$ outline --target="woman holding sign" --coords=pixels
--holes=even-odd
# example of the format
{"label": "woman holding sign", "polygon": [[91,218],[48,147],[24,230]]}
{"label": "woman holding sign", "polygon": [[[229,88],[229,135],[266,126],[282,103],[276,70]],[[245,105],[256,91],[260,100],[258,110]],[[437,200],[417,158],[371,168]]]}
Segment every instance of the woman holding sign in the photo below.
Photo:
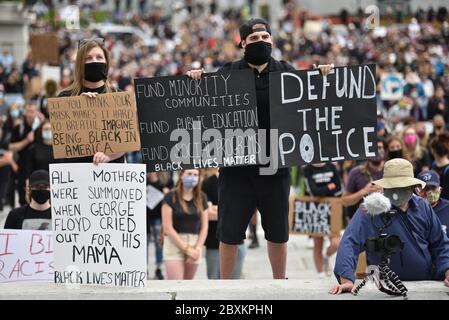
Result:
{"label": "woman holding sign", "polygon": [[203,246],[207,237],[208,229],[207,197],[201,190],[199,182],[199,170],[195,169],[181,170],[179,179],[175,188],[164,197],[162,208],[162,220],[164,236],[163,253],[165,261],[167,278],[169,280],[188,280],[193,279],[201,259]]}
{"label": "woman holding sign", "polygon": [[[111,93],[116,91],[111,85],[107,79],[110,63],[109,54],[104,45],[104,39],[100,38],[88,39],[80,40],[75,63],[74,80],[72,84],[58,95],[58,97],[65,97],[82,95],[94,99],[96,98],[98,94]],[[100,163],[113,162],[124,163],[124,153],[121,152],[107,155],[102,152],[98,152],[92,157],[71,158],[69,162],[92,162],[96,164]]]}

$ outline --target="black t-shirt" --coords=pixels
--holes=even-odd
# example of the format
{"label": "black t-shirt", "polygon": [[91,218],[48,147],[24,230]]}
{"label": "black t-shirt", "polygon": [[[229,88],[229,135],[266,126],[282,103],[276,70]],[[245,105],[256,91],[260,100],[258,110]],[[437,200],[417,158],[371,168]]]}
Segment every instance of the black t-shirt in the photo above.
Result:
{"label": "black t-shirt", "polygon": [[[174,229],[179,233],[184,234],[188,233],[191,234],[199,234],[201,225],[200,213],[193,200],[189,201],[186,201],[188,212],[186,213],[183,211],[180,203],[174,190],[165,195],[163,202],[168,205],[172,208],[172,220]],[[203,209],[207,209],[207,196],[202,192]]]}
{"label": "black t-shirt", "polygon": [[[307,165],[304,169],[304,177],[306,178],[307,190],[308,195],[316,196],[333,197],[341,195],[342,191],[341,188],[341,183],[336,167],[331,163],[327,163],[322,167],[318,167],[311,165]],[[329,183],[334,183],[337,187],[331,191],[328,187]]]}
{"label": "black t-shirt", "polygon": [[421,158],[413,162],[414,172],[415,177],[421,172],[423,167],[426,166],[430,168],[431,164],[429,153],[426,149],[423,148],[422,150],[422,154]]}
{"label": "black t-shirt", "polygon": [[[204,180],[202,186],[203,191],[206,195],[208,200],[214,205],[218,205],[218,179],[216,175],[212,175]],[[217,227],[218,221],[209,221],[208,234],[205,243],[206,248],[211,249],[219,249],[219,242],[216,235],[217,231]]]}
{"label": "black t-shirt", "polygon": [[13,209],[8,215],[5,224],[4,228],[7,229],[38,230],[52,230],[51,217],[51,208],[44,211],[38,211],[33,209],[28,205],[26,205],[21,207]]}
{"label": "black t-shirt", "polygon": [[[28,125],[27,121],[24,119],[23,123],[17,125],[13,127],[12,132],[11,139],[11,143],[19,142],[25,139],[27,136],[32,130],[32,126]],[[19,174],[25,175],[26,171],[26,163],[29,152],[30,144],[27,144],[23,149],[18,152],[19,160],[18,158]]]}
{"label": "black t-shirt", "polygon": [[[269,129],[271,129],[270,120],[270,107],[269,84],[269,72],[286,71],[295,71],[294,67],[284,61],[278,61],[273,58],[271,58],[267,67],[260,73],[257,69],[253,69],[254,73],[256,90],[257,110],[259,129],[267,129],[267,149],[270,150],[269,145]],[[242,167],[237,167],[221,168],[219,173],[224,174],[255,176],[259,175],[259,170],[260,166],[246,166]],[[242,59],[242,60],[232,63],[226,63],[219,71],[227,71],[235,69],[246,69],[251,68],[246,61]],[[288,168],[282,168],[277,171],[276,175],[286,175],[290,172]]]}
{"label": "black t-shirt", "polygon": [[43,143],[33,143],[30,147],[28,154],[26,165],[26,177],[29,177],[33,171],[37,170],[41,170],[41,169],[49,171],[49,164],[54,162],[52,145],[47,145]]}
{"label": "black t-shirt", "polygon": [[[55,162],[66,163],[92,163],[93,161],[93,156],[86,156],[88,157],[69,158],[65,159],[61,159],[55,160]],[[106,88],[107,87],[103,86],[98,88],[93,89],[82,87],[81,89],[81,93],[88,92],[95,92],[99,94],[107,93],[105,92]],[[71,92],[67,90],[66,90],[59,93],[58,97],[67,97],[72,96]],[[112,163],[124,163],[125,159],[124,155],[112,161],[110,162]]]}

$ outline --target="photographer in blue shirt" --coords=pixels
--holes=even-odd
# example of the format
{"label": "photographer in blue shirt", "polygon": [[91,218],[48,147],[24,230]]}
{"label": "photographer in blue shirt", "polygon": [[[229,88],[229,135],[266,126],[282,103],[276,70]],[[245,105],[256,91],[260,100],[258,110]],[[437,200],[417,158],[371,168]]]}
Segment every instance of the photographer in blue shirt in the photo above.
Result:
{"label": "photographer in blue shirt", "polygon": [[[404,244],[402,251],[391,255],[389,266],[399,277],[402,281],[431,280],[444,280],[445,285],[449,287],[449,239],[442,229],[442,224],[426,200],[413,194],[415,186],[425,187],[425,182],[414,178],[412,163],[404,159],[394,159],[385,163],[383,178],[372,182],[384,189],[383,194],[391,201],[392,209],[397,212],[390,217],[390,224],[384,229],[384,233],[398,236]],[[334,272],[339,284],[330,289],[328,293],[335,294],[353,291],[357,261],[359,255],[364,249],[366,240],[379,236],[379,229],[384,223],[381,213],[374,215],[370,215],[360,206],[345,231],[338,250]],[[367,265],[378,265],[380,256],[367,252]]]}

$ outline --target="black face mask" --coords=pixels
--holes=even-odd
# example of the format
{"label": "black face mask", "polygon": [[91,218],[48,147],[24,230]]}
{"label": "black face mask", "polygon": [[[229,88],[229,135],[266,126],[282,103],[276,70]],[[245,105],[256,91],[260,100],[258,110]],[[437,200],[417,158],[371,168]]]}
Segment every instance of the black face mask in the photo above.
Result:
{"label": "black face mask", "polygon": [[107,78],[106,71],[106,63],[99,62],[95,62],[93,63],[89,63],[85,64],[84,77],[85,80],[92,82],[98,82]]}
{"label": "black face mask", "polygon": [[246,62],[258,66],[268,62],[271,57],[272,47],[271,43],[263,41],[259,41],[254,43],[248,44],[245,48],[244,58]]}
{"label": "black face mask", "polygon": [[401,158],[402,158],[402,149],[398,149],[400,150],[391,151],[389,152],[390,160],[392,159]]}
{"label": "black face mask", "polygon": [[39,204],[43,204],[49,200],[50,198],[50,191],[48,190],[32,190],[31,193],[31,197]]}

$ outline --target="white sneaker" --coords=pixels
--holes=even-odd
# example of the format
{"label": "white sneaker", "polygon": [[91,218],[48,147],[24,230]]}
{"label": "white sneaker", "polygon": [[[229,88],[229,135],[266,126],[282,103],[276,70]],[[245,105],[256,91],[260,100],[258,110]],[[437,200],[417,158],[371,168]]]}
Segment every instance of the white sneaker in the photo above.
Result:
{"label": "white sneaker", "polygon": [[325,273],[323,272],[317,274],[318,279],[324,279],[325,277]]}
{"label": "white sneaker", "polygon": [[314,247],[314,242],[312,237],[309,237],[307,241],[307,243],[306,248],[309,249],[313,249]]}

